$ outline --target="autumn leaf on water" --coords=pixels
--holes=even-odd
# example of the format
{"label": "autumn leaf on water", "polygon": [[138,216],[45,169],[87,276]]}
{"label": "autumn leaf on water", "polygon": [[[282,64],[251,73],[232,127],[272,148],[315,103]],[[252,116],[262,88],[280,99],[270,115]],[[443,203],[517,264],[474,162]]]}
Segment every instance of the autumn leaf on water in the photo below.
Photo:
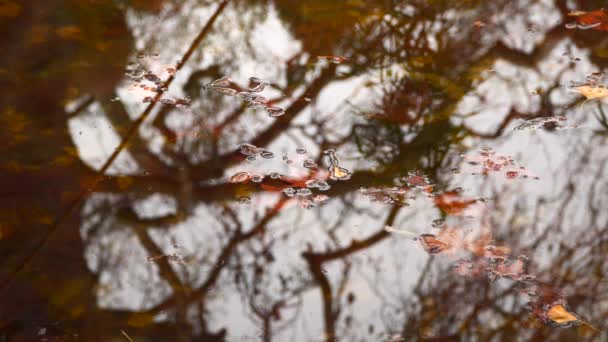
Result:
{"label": "autumn leaf on water", "polygon": [[580,321],[575,315],[568,311],[566,309],[562,304],[551,305],[547,312],[547,317],[553,322],[560,325],[566,325]]}
{"label": "autumn leaf on water", "polygon": [[574,325],[583,325],[599,333],[599,330],[587,322],[583,320],[575,313],[569,310],[567,304],[565,296],[553,286],[545,284],[537,284],[536,291],[532,293],[533,300],[529,303],[533,313],[538,319],[544,323],[554,327],[568,328]]}
{"label": "autumn leaf on water", "polygon": [[464,210],[468,208],[471,205],[477,202],[477,200],[471,199],[467,200],[462,198],[457,191],[449,191],[441,194],[435,197],[434,201],[438,208],[444,212],[449,215],[457,215],[462,214]]}
{"label": "autumn leaf on water", "polygon": [[449,249],[452,246],[438,239],[436,235],[430,234],[421,234],[418,238],[424,250],[431,254],[437,254]]}
{"label": "autumn leaf on water", "polygon": [[608,88],[601,85],[597,86],[591,85],[583,85],[572,88],[573,90],[583,96],[588,100],[598,99],[602,99],[608,97]]}
{"label": "autumn leaf on water", "polygon": [[585,30],[586,29],[591,29],[595,30],[608,31],[608,11],[604,9],[600,9],[598,10],[589,12],[581,11],[574,11],[569,13],[568,16],[575,18],[575,22],[566,24],[566,28],[572,29],[577,28]]}

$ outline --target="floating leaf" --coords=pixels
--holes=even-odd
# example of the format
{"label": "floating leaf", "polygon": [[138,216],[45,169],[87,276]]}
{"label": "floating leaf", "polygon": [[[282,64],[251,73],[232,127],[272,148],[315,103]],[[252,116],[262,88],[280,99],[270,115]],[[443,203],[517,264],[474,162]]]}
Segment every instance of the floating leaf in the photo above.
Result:
{"label": "floating leaf", "polygon": [[436,205],[444,212],[449,215],[459,215],[467,208],[471,205],[477,202],[476,200],[467,200],[463,199],[457,191],[449,191],[436,196],[434,200]]}
{"label": "floating leaf", "polygon": [[568,311],[566,309],[562,304],[551,305],[547,312],[547,317],[553,322],[560,325],[569,325],[573,323],[580,321],[575,315]]}
{"label": "floating leaf", "polygon": [[605,86],[599,85],[598,86],[592,85],[581,85],[583,86],[578,86],[571,89],[577,92],[583,96],[588,100],[598,99],[602,99],[608,97],[608,90]]}
{"label": "floating leaf", "polygon": [[442,252],[450,248],[450,245],[438,239],[436,235],[430,234],[421,234],[418,238],[424,250],[431,254],[437,254]]}

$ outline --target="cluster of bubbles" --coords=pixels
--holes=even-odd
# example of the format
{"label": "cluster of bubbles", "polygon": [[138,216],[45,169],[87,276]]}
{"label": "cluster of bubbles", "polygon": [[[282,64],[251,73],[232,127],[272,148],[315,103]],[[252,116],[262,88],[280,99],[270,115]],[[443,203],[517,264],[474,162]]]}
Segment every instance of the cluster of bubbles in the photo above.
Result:
{"label": "cluster of bubbles", "polygon": [[266,150],[262,148],[259,148],[254,145],[246,143],[242,143],[244,144],[239,145],[239,150],[241,154],[245,155],[248,161],[255,161],[258,155],[265,159],[271,159],[274,157],[274,153],[270,151]]}
{"label": "cluster of bubbles", "polygon": [[[168,90],[165,83],[159,75],[149,70],[144,64],[144,60],[149,60],[157,58],[159,56],[156,54],[150,56],[142,54],[137,56],[137,62],[130,62],[124,74],[134,82],[130,85],[132,90],[140,90],[147,94],[157,94]],[[191,105],[191,99],[186,97],[182,98],[178,97],[166,97],[159,100],[162,104],[171,106],[186,107]],[[176,68],[172,66],[164,66],[161,73],[168,75],[174,75],[176,72]],[[152,103],[155,99],[155,95],[149,95],[147,96],[143,96],[142,103]]]}
{"label": "cluster of bubbles", "polygon": [[290,187],[282,190],[282,193],[286,196],[290,198],[299,197],[299,204],[302,208],[307,209],[312,209],[318,205],[325,204],[329,198],[327,195],[321,194],[314,195],[312,191],[308,188],[294,188]]}
{"label": "cluster of bubbles", "polygon": [[262,183],[265,177],[266,176],[262,175],[249,173],[249,172],[242,171],[235,174],[229,178],[229,182],[232,183],[244,183],[250,181],[256,183]]}
{"label": "cluster of bubbles", "polygon": [[267,105],[269,101],[267,98],[259,94],[261,92],[271,83],[260,79],[256,77],[249,77],[250,85],[249,90],[239,91],[231,87],[233,81],[228,77],[223,77],[213,81],[206,85],[204,89],[210,89],[227,96],[238,96],[248,103],[249,106],[255,108],[259,107],[264,108],[267,113],[270,117],[278,117],[285,114],[285,110],[279,107]]}

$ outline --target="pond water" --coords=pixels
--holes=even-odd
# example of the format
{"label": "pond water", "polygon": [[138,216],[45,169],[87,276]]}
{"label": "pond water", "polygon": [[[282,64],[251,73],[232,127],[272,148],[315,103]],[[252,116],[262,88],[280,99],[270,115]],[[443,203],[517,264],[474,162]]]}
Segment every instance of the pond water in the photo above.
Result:
{"label": "pond water", "polygon": [[0,0],[0,82],[3,92],[0,102],[0,341],[366,341],[469,340],[608,341],[608,117],[608,12],[604,1],[558,0],[437,1],[216,0],[26,1]]}

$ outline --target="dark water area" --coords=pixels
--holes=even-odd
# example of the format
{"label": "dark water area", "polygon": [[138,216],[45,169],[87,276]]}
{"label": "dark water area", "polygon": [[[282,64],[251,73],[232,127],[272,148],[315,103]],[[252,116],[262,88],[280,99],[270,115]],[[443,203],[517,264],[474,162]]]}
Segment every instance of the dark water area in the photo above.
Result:
{"label": "dark water area", "polygon": [[605,1],[303,0],[54,0],[38,1],[0,0],[0,253],[0,341],[608,341],[608,78],[608,12]]}

